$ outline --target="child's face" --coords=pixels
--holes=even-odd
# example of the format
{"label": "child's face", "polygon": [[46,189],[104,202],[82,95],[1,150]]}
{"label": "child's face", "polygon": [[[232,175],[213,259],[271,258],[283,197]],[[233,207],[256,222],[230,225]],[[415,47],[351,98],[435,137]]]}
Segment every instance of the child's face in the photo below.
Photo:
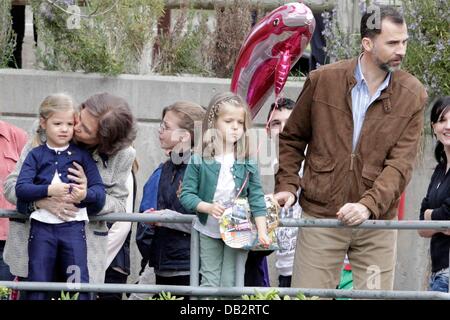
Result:
{"label": "child's face", "polygon": [[184,144],[184,140],[190,135],[185,129],[180,128],[179,124],[179,119],[176,112],[167,111],[160,125],[159,132],[159,137],[161,148],[167,153],[171,152],[175,147],[180,144]]}
{"label": "child's face", "polygon": [[245,112],[244,108],[230,104],[223,104],[220,108],[219,115],[216,122],[216,128],[221,136],[223,141],[226,145],[231,145],[238,141],[244,135]]}
{"label": "child's face", "polygon": [[73,136],[74,122],[74,111],[61,111],[59,112],[54,112],[49,118],[45,119],[41,118],[40,123],[41,127],[46,130],[47,141],[48,145],[55,148],[62,147],[66,146],[69,143]]}

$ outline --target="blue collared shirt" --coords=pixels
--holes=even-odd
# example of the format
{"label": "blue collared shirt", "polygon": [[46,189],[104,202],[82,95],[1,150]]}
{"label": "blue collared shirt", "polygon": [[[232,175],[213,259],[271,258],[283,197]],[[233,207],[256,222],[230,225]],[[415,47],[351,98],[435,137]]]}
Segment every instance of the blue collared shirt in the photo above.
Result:
{"label": "blue collared shirt", "polygon": [[391,76],[389,72],[385,79],[376,90],[375,94],[371,97],[367,84],[361,69],[361,59],[362,55],[360,55],[354,74],[357,81],[356,85],[352,89],[351,93],[352,99],[352,110],[354,127],[353,134],[353,151],[355,150],[360,135],[364,120],[365,116],[369,106],[379,97],[381,93],[388,86]]}

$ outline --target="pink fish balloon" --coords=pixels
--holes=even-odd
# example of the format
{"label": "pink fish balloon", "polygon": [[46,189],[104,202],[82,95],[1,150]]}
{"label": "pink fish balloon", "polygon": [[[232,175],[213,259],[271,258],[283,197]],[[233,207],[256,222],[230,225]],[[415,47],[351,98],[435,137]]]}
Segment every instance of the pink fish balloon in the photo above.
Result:
{"label": "pink fish balloon", "polygon": [[277,98],[285,85],[289,72],[302,55],[312,36],[315,26],[315,22],[312,11],[303,3],[293,2],[281,6],[270,13],[254,26],[241,47],[235,67],[231,84],[231,91],[240,95],[245,98],[251,110],[253,119],[261,108],[274,88],[275,97]]}

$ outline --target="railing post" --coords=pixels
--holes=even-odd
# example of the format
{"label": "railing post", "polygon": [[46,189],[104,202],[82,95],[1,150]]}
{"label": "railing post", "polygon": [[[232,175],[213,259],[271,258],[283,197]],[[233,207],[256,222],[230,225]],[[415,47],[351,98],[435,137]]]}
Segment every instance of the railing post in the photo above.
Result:
{"label": "railing post", "polygon": [[[199,264],[200,260],[199,253],[199,232],[193,228],[192,227],[191,234],[191,238],[190,261],[190,286],[194,286],[198,287],[199,285]],[[192,296],[191,295],[191,299],[196,299],[196,297]]]}

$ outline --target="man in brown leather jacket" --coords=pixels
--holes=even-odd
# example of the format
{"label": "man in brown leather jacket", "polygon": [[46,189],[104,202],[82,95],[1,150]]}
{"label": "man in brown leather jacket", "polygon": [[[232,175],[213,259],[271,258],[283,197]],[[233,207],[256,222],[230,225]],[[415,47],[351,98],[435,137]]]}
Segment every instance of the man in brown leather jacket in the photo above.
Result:
{"label": "man in brown leather jacket", "polygon": [[[301,186],[300,204],[303,209],[303,216],[308,219],[335,218],[350,226],[356,226],[369,219],[396,220],[398,202],[401,194],[410,180],[423,126],[423,114],[427,98],[426,91],[420,82],[410,74],[400,70],[400,65],[405,55],[408,37],[406,25],[402,16],[392,7],[379,7],[373,12],[364,14],[361,21],[361,42],[363,50],[359,57],[325,66],[311,72],[297,101],[297,105],[280,136],[280,166],[276,177],[275,196],[281,205],[289,206],[294,203],[297,189]],[[393,286],[397,236],[397,230],[336,228],[303,228],[298,235],[292,287],[335,288],[338,283],[343,260],[347,252],[353,271],[354,288],[391,290]],[[299,178],[298,173],[303,159],[305,163],[303,178]]]}

